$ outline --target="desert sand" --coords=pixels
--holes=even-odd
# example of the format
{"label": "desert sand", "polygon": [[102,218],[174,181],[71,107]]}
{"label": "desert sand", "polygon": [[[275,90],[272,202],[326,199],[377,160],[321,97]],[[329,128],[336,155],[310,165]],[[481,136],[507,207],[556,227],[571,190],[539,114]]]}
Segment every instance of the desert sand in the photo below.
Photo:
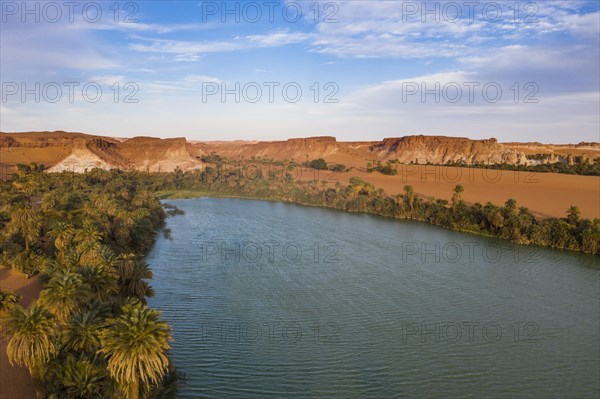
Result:
{"label": "desert sand", "polygon": [[[6,352],[7,340],[3,333],[0,339],[0,399],[36,399],[35,391],[28,370],[24,367],[12,367],[9,362]],[[41,284],[37,278],[33,278],[27,279],[25,275],[6,268],[0,268],[0,289],[11,290],[21,295],[21,305],[28,306],[38,297],[41,290]]]}
{"label": "desert sand", "polygon": [[[565,217],[567,209],[573,205],[578,206],[584,218],[600,218],[600,177],[547,173],[522,172],[503,170],[441,166],[397,164],[398,175],[388,177],[378,172],[368,173],[366,169],[368,162],[389,159],[389,150],[395,143],[384,145],[391,140],[385,140],[379,144],[371,142],[335,142],[333,137],[300,140],[292,139],[285,142],[262,142],[257,144],[237,143],[202,143],[201,148],[203,153],[215,153],[230,158],[244,159],[248,163],[252,155],[284,160],[294,159],[298,162],[323,157],[328,163],[339,163],[354,169],[349,172],[337,173],[318,171],[317,179],[347,184],[352,176],[357,176],[392,195],[401,194],[405,185],[412,185],[417,193],[424,197],[432,197],[450,200],[454,188],[458,183],[464,187],[463,200],[470,204],[491,202],[496,205],[502,205],[509,199],[515,199],[519,205],[527,207],[539,218]],[[527,143],[519,145],[512,143],[504,146],[512,151],[516,148],[520,151],[527,150],[527,153],[553,153],[554,149],[558,154],[585,155],[593,157],[600,156],[600,148],[597,143],[559,146]],[[423,159],[427,154],[435,154],[433,161],[442,162],[447,156],[456,157],[465,146],[461,145],[458,150],[453,148],[453,139],[446,139],[450,144],[429,143],[425,138],[426,147],[422,148],[420,143],[414,144],[413,156]],[[491,148],[467,147],[472,156],[480,156],[482,151],[486,154],[496,151],[497,143],[484,141],[477,146],[487,145]],[[296,174],[297,179],[312,180],[316,172],[305,170]],[[382,155],[377,149],[382,147],[386,148]],[[401,159],[398,155],[391,159]],[[424,138],[417,137],[418,141]]]}
{"label": "desert sand", "polygon": [[357,176],[379,188],[383,188],[386,193],[393,195],[403,192],[403,186],[412,185],[417,193],[423,196],[450,200],[454,187],[459,183],[465,190],[462,197],[465,202],[472,204],[478,202],[485,205],[488,201],[501,206],[510,198],[515,199],[519,206],[526,206],[539,218],[556,217],[565,217],[567,209],[572,205],[578,206],[582,217],[591,219],[600,217],[600,177],[544,173],[520,172],[501,170],[429,166],[399,165],[399,175],[387,176],[377,172],[369,173],[364,170],[357,170],[331,175],[328,180],[338,180],[342,184],[348,184],[350,177]]}

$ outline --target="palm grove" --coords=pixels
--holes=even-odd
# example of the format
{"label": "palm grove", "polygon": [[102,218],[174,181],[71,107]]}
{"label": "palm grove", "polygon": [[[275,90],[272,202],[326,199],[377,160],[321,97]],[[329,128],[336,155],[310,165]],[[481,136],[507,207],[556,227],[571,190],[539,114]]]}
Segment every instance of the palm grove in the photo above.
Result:
{"label": "palm grove", "polygon": [[38,300],[26,310],[16,303],[18,298],[11,292],[2,292],[2,310],[9,313],[3,321],[2,332],[9,338],[7,352],[11,364],[26,366],[34,380],[39,393],[48,398],[124,398],[157,397],[167,390],[171,370],[167,354],[171,335],[169,325],[161,319],[158,312],[146,306],[146,298],[153,293],[147,281],[152,275],[142,256],[151,248],[157,230],[163,225],[166,215],[159,201],[149,192],[141,188],[139,181],[133,176],[115,172],[96,171],[85,175],[55,175],[43,173],[36,165],[20,167],[20,173],[0,185],[0,223],[2,234],[0,264],[10,266],[30,275],[38,273],[44,287]]}
{"label": "palm grove", "polygon": [[149,174],[146,178],[151,191],[162,191],[163,197],[179,197],[182,193],[191,195],[232,196],[283,201],[377,215],[393,218],[417,220],[453,230],[500,238],[519,244],[536,245],[595,254],[600,254],[600,219],[591,220],[580,217],[580,210],[574,205],[565,210],[565,218],[537,219],[529,209],[519,206],[515,200],[509,198],[502,207],[491,203],[466,204],[462,199],[464,187],[457,185],[451,193],[451,201],[418,195],[411,185],[404,186],[401,193],[393,196],[358,177],[350,178],[348,186],[327,178],[335,175],[333,167],[324,173],[317,173],[322,167],[309,166],[315,170],[300,171],[301,165],[269,159],[254,159],[247,161],[215,159],[213,165],[202,170],[184,172],[180,170],[162,176]]}

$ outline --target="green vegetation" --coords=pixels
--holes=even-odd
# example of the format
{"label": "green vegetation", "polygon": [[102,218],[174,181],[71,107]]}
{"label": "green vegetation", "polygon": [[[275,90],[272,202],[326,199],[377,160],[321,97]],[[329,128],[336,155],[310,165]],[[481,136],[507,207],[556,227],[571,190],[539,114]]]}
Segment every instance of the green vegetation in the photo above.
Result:
{"label": "green vegetation", "polygon": [[[469,164],[465,162],[451,162],[443,164],[427,163],[423,165],[436,166],[444,166],[468,168],[503,170],[542,173],[556,173],[576,175],[596,176],[600,176],[600,157],[584,161],[583,157],[576,156],[572,158],[572,163],[565,162],[543,163],[535,165],[520,165],[501,163],[503,164]],[[367,162],[367,171],[372,172],[377,171],[383,174],[390,175],[396,175],[398,172],[395,166],[401,163],[397,160],[390,160],[383,164],[379,161],[371,162]],[[539,154],[535,156],[527,156],[527,158],[540,161],[547,160],[549,156],[543,154]],[[409,165],[415,165],[412,161]]]}
{"label": "green vegetation", "polygon": [[316,159],[309,162],[305,162],[303,166],[308,167],[319,170],[326,170],[328,169],[328,165],[326,161],[322,158],[318,158],[320,159]]}
{"label": "green vegetation", "polygon": [[143,256],[152,247],[156,235],[167,215],[155,195],[143,186],[144,180],[136,174],[95,170],[85,174],[45,174],[38,168],[21,168],[9,181],[0,182],[0,262],[32,275],[37,273],[44,287],[39,298],[28,310],[19,306],[14,293],[0,292],[1,309],[9,311],[3,327],[8,339],[7,353],[11,364],[27,366],[42,397],[71,399],[88,398],[157,398],[168,388],[171,392],[175,374],[168,361],[170,329],[157,312],[146,307],[146,298],[154,294],[148,282],[152,274]]}
{"label": "green vegetation", "polygon": [[215,154],[211,154],[209,155],[208,155],[200,157],[200,160],[205,163],[213,163],[217,164],[223,161],[223,158],[220,156]]}
{"label": "green vegetation", "polygon": [[[572,164],[565,162],[543,163],[535,165],[492,164],[491,165],[483,164],[475,164],[473,165],[462,162],[450,163],[442,166],[452,166],[470,168],[477,168],[503,170],[518,171],[545,173],[556,173],[576,175],[596,176],[600,176],[600,157],[595,158],[592,162],[584,162],[578,157],[574,157],[574,163]],[[547,158],[541,156],[528,156],[528,159],[542,160]]]}
{"label": "green vegetation", "polygon": [[468,205],[461,199],[464,189],[461,185],[455,187],[451,201],[420,197],[411,186],[405,186],[403,194],[392,196],[357,177],[351,178],[348,187],[321,181],[295,181],[289,169],[274,170],[270,167],[268,174],[259,169],[250,174],[245,173],[244,168],[226,169],[225,164],[218,168],[207,167],[204,171],[187,172],[179,174],[146,175],[149,188],[171,198],[177,198],[177,190],[182,190],[188,198],[196,191],[198,196],[235,197],[275,200],[378,215],[395,218],[418,220],[449,229],[496,237],[520,244],[531,244],[596,254],[600,254],[600,219],[590,220],[580,218],[576,207],[570,207],[567,217],[538,220],[527,208],[521,207],[513,200],[509,200],[502,207],[489,203]]}
{"label": "green vegetation", "polygon": [[336,163],[334,164],[329,165],[329,170],[333,171],[334,172],[341,172],[346,170],[346,166],[342,164]]}
{"label": "green vegetation", "polygon": [[19,295],[14,292],[7,290],[0,290],[0,312],[7,312],[13,309],[20,299],[20,295]]}
{"label": "green vegetation", "polygon": [[393,166],[395,162],[391,161],[387,161],[385,165],[384,165],[379,161],[377,161],[375,165],[369,164],[367,171],[370,173],[374,171],[377,171],[385,175],[397,175],[398,173],[397,169]]}
{"label": "green vegetation", "polygon": [[173,391],[178,378],[168,361],[170,329],[157,312],[146,307],[146,299],[154,294],[148,281],[153,275],[143,257],[151,247],[168,214],[181,214],[173,206],[162,207],[157,197],[172,198],[181,194],[187,197],[203,195],[275,200],[403,219],[413,219],[450,229],[497,237],[515,242],[600,254],[600,218],[593,221],[581,218],[577,206],[569,207],[565,218],[536,219],[530,211],[509,199],[502,207],[490,203],[469,205],[462,200],[463,186],[455,186],[451,201],[422,198],[408,185],[400,195],[392,196],[357,177],[350,178],[349,185],[315,180],[295,180],[293,174],[295,166],[264,163],[260,168],[250,168],[242,162],[229,163],[222,159],[217,166],[195,171],[151,174],[132,171],[104,171],[95,169],[82,174],[47,174],[40,168],[21,169],[8,180],[0,182],[0,263],[32,275],[38,273],[44,288],[39,298],[29,309],[23,309],[12,294],[1,292],[1,309],[10,311],[3,326],[9,341],[7,350],[11,364],[27,366],[43,397],[74,399],[155,398]]}
{"label": "green vegetation", "polygon": [[[330,170],[334,172],[341,172],[346,170],[346,166],[338,163],[328,164],[323,158],[319,158],[314,160],[305,162],[301,165],[307,168],[311,168],[317,170]],[[294,169],[295,165],[294,163],[290,164],[290,169]]]}

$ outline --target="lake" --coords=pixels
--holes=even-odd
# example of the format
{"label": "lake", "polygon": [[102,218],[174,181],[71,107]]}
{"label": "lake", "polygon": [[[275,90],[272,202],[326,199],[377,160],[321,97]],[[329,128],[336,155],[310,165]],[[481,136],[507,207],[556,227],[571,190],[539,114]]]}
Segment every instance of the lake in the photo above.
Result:
{"label": "lake", "polygon": [[171,239],[160,236],[147,259],[154,273],[152,285],[156,293],[149,305],[160,310],[173,329],[171,356],[177,369],[187,376],[176,397],[187,398],[597,398],[600,391],[600,259],[595,256],[534,247],[519,246],[499,240],[445,230],[425,224],[273,202],[232,199],[199,198],[167,201],[185,211],[185,215],[168,218]]}

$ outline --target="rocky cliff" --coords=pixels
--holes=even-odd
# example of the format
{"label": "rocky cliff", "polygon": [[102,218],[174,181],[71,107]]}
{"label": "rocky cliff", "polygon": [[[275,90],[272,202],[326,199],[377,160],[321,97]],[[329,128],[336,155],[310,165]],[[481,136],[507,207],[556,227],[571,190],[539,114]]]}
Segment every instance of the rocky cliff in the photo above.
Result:
{"label": "rocky cliff", "polygon": [[307,156],[311,159],[318,158],[327,158],[337,153],[346,144],[337,142],[335,137],[327,136],[320,137],[298,138],[291,138],[285,141],[255,142],[200,142],[194,143],[194,147],[203,153],[215,153],[228,158],[259,158],[304,161]]}
{"label": "rocky cliff", "polygon": [[127,140],[76,133],[58,132],[32,132],[30,133],[0,133],[0,163],[5,164],[27,163],[34,162],[45,164],[51,172],[59,172],[65,170],[80,172],[94,168],[110,169],[114,168],[169,172],[178,168],[185,170],[200,168],[202,163],[190,155],[186,138],[163,139],[148,137],[135,137]]}
{"label": "rocky cliff", "polygon": [[386,138],[381,142],[371,146],[369,150],[381,160],[397,160],[402,163],[411,163],[424,164],[428,163],[443,164],[463,163],[468,165],[479,164],[498,164],[502,163],[513,164],[527,164],[528,161],[524,153],[499,143],[494,138],[483,140],[472,140],[465,138],[434,136],[409,136],[397,138]]}
{"label": "rocky cliff", "polygon": [[409,136],[385,139],[377,142],[338,142],[335,137],[327,136],[303,138],[292,138],[284,141],[254,142],[235,141],[231,142],[189,142],[184,138],[161,139],[150,137],[138,137],[122,139],[77,133],[57,132],[32,132],[28,133],[0,133],[0,165],[35,162],[46,164],[52,171],[69,170],[81,171],[95,167],[106,169],[123,168],[161,172],[173,171],[177,168],[188,170],[202,168],[202,155],[217,154],[227,158],[240,159],[262,158],[302,162],[318,158],[351,166],[364,167],[365,162],[396,160],[401,163],[436,164],[440,165],[462,163],[467,165],[480,164],[528,164],[544,162],[582,162],[600,156],[600,143],[583,143],[571,145],[549,145],[537,143],[498,143],[496,139],[472,140],[465,138],[437,136]]}

